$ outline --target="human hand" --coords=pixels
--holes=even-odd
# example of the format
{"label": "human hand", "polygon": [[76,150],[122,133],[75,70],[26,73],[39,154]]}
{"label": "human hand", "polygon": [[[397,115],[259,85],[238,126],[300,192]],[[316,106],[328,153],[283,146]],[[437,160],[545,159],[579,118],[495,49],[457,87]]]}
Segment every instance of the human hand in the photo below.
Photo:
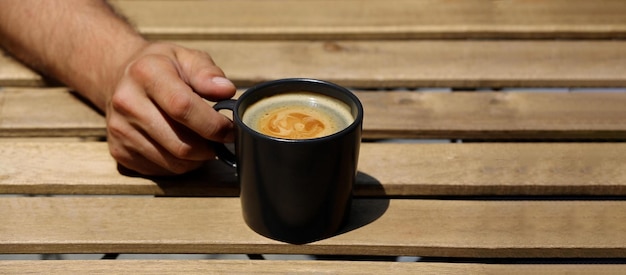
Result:
{"label": "human hand", "polygon": [[222,71],[206,53],[181,47],[173,44],[153,43],[143,48],[130,59],[116,86],[112,91],[106,106],[106,115],[108,142],[111,155],[124,167],[146,175],[165,175],[180,174],[196,169],[205,161],[215,157],[209,140],[220,142],[232,142],[234,125],[228,118],[214,110],[204,99],[215,101],[231,98],[237,89],[224,75]]}

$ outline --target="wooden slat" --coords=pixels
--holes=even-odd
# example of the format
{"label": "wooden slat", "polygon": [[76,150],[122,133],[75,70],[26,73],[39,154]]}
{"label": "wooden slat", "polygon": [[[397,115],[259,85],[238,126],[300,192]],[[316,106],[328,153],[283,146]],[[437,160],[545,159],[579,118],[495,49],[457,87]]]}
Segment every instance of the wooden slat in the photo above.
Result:
{"label": "wooden slat", "polygon": [[626,92],[609,93],[599,92],[552,93],[546,92],[529,93],[525,92],[464,92],[444,93],[422,92],[383,92],[367,93],[357,93],[365,107],[364,136],[368,138],[435,138],[495,140],[502,139],[539,139],[560,140],[603,139],[626,140]]}
{"label": "wooden slat", "polygon": [[43,86],[47,84],[40,75],[22,64],[16,61],[8,55],[0,48],[0,87],[5,86]]}
{"label": "wooden slat", "polygon": [[342,234],[307,245],[291,245],[271,240],[256,234],[246,226],[240,212],[239,198],[156,198],[68,197],[44,198],[12,197],[0,199],[0,211],[3,221],[0,225],[0,253],[223,253],[388,255],[463,257],[572,257],[599,258],[624,257],[626,249],[626,201],[498,201],[361,199],[355,200],[351,217]]}
{"label": "wooden slat", "polygon": [[54,89],[0,89],[0,137],[102,137],[106,136],[105,122],[103,116],[73,94],[69,92],[64,87]]}
{"label": "wooden slat", "polygon": [[[365,106],[364,138],[425,138],[503,140],[514,139],[567,140],[626,140],[626,93],[587,92],[565,93],[481,92],[436,93],[432,92],[373,92],[355,91]],[[105,137],[106,133],[104,118],[66,89],[6,89],[0,90],[0,137]]]}
{"label": "wooden slat", "polygon": [[[182,45],[209,52],[218,64],[238,86],[247,86],[266,80],[290,77],[307,77],[324,79],[351,87],[477,87],[626,87],[626,41],[520,41],[478,41],[456,40],[452,41],[410,40],[395,41],[174,41]],[[15,85],[23,86],[42,83],[36,74],[24,74],[24,68],[9,59],[1,58],[0,65],[0,86]]]}
{"label": "wooden slat", "polygon": [[533,87],[552,86],[626,86],[626,42],[621,41],[459,41],[359,41],[313,42],[309,41],[293,42],[258,42],[242,41],[180,42],[180,44],[209,52],[231,79],[244,85],[256,83],[260,80],[274,79],[286,77],[309,77],[325,79],[350,87],[414,87],[427,86],[462,87],[506,87],[529,86]]}
{"label": "wooden slat", "polygon": [[149,37],[159,39],[345,39],[357,39],[458,38],[609,38],[626,37],[626,3],[616,0],[595,1],[591,2],[582,0],[570,1],[565,0],[551,1],[457,1],[397,0],[391,1],[361,0],[346,0],[342,1],[320,0],[291,1],[287,0],[193,1],[121,1],[112,2],[137,25],[140,31]]}
{"label": "wooden slat", "polygon": [[413,263],[405,262],[339,261],[281,261],[277,260],[267,261],[223,260],[126,260],[106,261],[102,260],[66,261],[0,261],[0,273],[7,274],[92,274],[96,273],[117,274],[244,274],[347,274],[379,275],[391,272],[395,274],[540,274],[623,274],[626,270],[626,265],[608,264],[492,264],[451,263]]}
{"label": "wooden slat", "polygon": [[[386,144],[364,143],[360,154],[359,169],[355,191],[357,196],[474,195],[594,195],[617,196],[626,194],[626,150],[626,143],[484,143],[462,144]],[[90,142],[78,143],[72,142],[30,143],[0,142],[0,193],[9,194],[126,194],[180,196],[238,196],[238,190],[234,170],[218,161],[209,162],[205,168],[185,176],[168,178],[149,178],[124,176],[119,173],[113,160],[109,155],[106,143]]]}

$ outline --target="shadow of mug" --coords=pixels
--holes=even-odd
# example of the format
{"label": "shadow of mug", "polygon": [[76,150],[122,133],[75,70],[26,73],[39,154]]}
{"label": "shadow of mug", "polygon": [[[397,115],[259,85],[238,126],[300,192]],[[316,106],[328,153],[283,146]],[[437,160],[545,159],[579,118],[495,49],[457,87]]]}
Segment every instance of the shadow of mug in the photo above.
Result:
{"label": "shadow of mug", "polygon": [[357,194],[362,193],[371,193],[381,194],[380,197],[366,197],[353,196],[352,203],[348,218],[343,227],[339,230],[335,236],[349,232],[365,226],[375,221],[384,215],[388,208],[390,202],[389,198],[384,197],[384,187],[377,179],[358,170],[353,193]]}
{"label": "shadow of mug", "polygon": [[[186,174],[173,177],[148,177],[155,183],[158,190],[155,195],[160,196],[198,196],[202,197],[211,196],[230,196],[235,197],[239,195],[239,188],[236,177],[235,170],[231,167],[224,166],[220,161],[211,161],[200,169]],[[383,185],[375,178],[358,170],[353,188],[353,196],[348,216],[343,225],[334,235],[329,236],[324,239],[329,238],[347,233],[365,226],[375,221],[384,215],[389,206],[390,200],[384,196],[385,193]],[[122,167],[118,167],[121,173],[127,176],[136,177],[144,177]],[[318,241],[323,239],[317,239],[312,241]]]}

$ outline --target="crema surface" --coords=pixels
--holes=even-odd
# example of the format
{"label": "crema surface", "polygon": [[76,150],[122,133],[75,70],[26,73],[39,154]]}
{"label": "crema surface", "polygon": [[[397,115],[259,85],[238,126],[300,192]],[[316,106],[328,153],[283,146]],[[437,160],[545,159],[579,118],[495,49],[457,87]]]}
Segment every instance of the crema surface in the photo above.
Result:
{"label": "crema surface", "polygon": [[294,93],[280,94],[265,98],[249,106],[244,113],[242,119],[245,124],[256,131],[269,136],[288,139],[308,139],[317,138],[330,135],[340,131],[350,125],[354,120],[349,107],[341,101],[334,98],[318,94],[306,92],[292,92]]}

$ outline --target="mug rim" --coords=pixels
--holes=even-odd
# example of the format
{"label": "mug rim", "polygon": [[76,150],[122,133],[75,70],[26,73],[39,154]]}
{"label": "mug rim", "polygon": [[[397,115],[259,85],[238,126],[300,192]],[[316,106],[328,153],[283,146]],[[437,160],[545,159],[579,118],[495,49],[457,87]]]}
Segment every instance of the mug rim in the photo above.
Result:
{"label": "mug rim", "polygon": [[[297,143],[303,143],[322,142],[326,140],[333,139],[338,136],[342,136],[355,130],[354,128],[361,127],[364,115],[362,103],[354,93],[346,88],[331,82],[323,80],[310,78],[285,78],[264,82],[251,87],[244,92],[236,101],[236,103],[233,109],[233,118],[238,127],[243,127],[243,129],[258,138],[276,141],[278,142]],[[303,83],[327,86],[344,94],[349,98],[356,107],[356,115],[352,123],[343,129],[332,134],[316,138],[300,139],[291,139],[275,137],[261,133],[253,129],[244,123],[239,113],[239,109],[246,99],[257,91],[273,86],[288,84],[296,84],[298,83]],[[306,92],[321,94],[332,97],[334,96],[312,90],[306,90]],[[342,99],[335,97],[336,98],[343,101]]]}

